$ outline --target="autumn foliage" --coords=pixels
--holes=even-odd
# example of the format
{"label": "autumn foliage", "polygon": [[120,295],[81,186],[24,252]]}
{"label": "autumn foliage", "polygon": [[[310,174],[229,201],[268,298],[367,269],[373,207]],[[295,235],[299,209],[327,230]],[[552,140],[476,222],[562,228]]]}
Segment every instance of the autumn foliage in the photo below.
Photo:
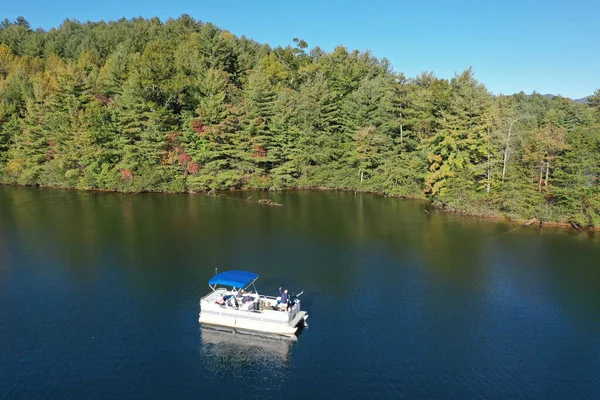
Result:
{"label": "autumn foliage", "polygon": [[267,154],[267,151],[261,146],[256,146],[252,149],[254,149],[254,157],[257,158],[266,158]]}
{"label": "autumn foliage", "polygon": [[198,174],[200,165],[199,164],[199,163],[194,162],[190,162],[187,164],[186,171],[190,174]]}
{"label": "autumn foliage", "polygon": [[121,172],[121,180],[125,181],[133,178],[133,174],[130,170],[126,169],[122,169]]}

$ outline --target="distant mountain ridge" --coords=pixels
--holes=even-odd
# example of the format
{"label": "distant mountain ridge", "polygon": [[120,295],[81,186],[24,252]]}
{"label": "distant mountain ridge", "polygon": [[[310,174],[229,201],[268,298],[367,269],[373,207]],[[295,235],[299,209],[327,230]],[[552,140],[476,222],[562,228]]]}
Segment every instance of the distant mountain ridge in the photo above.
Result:
{"label": "distant mountain ridge", "polygon": [[578,99],[574,99],[575,102],[584,104],[588,104],[588,99],[592,96],[588,96]]}
{"label": "distant mountain ridge", "polygon": [[[592,97],[590,96],[592,95],[577,99],[570,99],[573,100],[575,102],[585,104],[589,103],[588,102],[589,97]],[[550,94],[544,94],[543,97],[547,98],[551,98],[556,97],[556,95]]]}

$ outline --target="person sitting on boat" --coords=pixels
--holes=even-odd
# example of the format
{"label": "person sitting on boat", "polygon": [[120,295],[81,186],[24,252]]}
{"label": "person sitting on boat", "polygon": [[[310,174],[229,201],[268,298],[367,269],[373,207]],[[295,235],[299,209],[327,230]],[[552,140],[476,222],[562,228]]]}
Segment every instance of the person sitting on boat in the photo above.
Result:
{"label": "person sitting on boat", "polygon": [[242,298],[242,303],[246,303],[250,301],[254,301],[254,296],[250,293],[245,293]]}
{"label": "person sitting on boat", "polygon": [[225,292],[217,299],[215,303],[223,307],[225,306],[229,298],[231,298],[231,294],[229,292]]}
{"label": "person sitting on boat", "polygon": [[282,291],[282,289],[280,286],[279,291],[280,295],[279,310],[282,311],[286,311],[288,307],[288,299],[289,301],[288,294],[288,290],[286,289]]}
{"label": "person sitting on boat", "polygon": [[222,296],[222,297],[217,300],[216,303],[222,306],[238,307],[236,306],[238,306],[237,299],[236,299],[234,294],[229,291],[226,291]]}
{"label": "person sitting on boat", "polygon": [[237,299],[238,298],[242,298],[245,294],[245,293],[244,289],[240,289],[236,294]]}

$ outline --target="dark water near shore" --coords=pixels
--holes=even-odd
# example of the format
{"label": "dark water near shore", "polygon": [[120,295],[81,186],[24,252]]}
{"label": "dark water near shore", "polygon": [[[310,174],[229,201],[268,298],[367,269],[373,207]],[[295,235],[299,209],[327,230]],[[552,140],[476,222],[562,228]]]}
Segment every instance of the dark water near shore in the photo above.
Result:
{"label": "dark water near shore", "polygon": [[[564,231],[528,229],[449,214],[425,213],[423,203],[360,194],[329,192],[233,193],[239,200],[191,195],[127,195],[0,187],[0,398],[104,398],[387,399],[600,399],[600,239]],[[249,269],[262,275],[257,287],[272,295],[281,284],[295,291],[304,290],[303,307],[310,312],[309,325],[295,342],[257,340],[199,329],[198,298],[209,290],[206,283],[215,269]],[[242,201],[250,196],[270,198],[285,205],[279,209]]]}

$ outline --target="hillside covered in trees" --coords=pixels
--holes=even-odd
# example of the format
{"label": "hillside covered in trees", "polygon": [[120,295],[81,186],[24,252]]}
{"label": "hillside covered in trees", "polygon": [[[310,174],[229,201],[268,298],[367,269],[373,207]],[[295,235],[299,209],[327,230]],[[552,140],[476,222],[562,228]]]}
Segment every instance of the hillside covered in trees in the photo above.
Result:
{"label": "hillside covered in trees", "polygon": [[587,227],[600,227],[600,90],[584,105],[565,98],[534,95],[493,96],[469,69],[448,80],[426,73],[410,78],[394,70],[387,60],[375,58],[372,54],[338,47],[329,53],[295,38],[287,47],[272,48],[184,15],[173,20],[141,19],[82,23],[66,20],[57,30],[32,30],[25,18],[0,23],[0,183],[122,191],[159,191],[176,192],[249,188],[269,190],[318,187],[372,191],[394,196],[429,198],[436,206],[468,213],[575,223]]}

